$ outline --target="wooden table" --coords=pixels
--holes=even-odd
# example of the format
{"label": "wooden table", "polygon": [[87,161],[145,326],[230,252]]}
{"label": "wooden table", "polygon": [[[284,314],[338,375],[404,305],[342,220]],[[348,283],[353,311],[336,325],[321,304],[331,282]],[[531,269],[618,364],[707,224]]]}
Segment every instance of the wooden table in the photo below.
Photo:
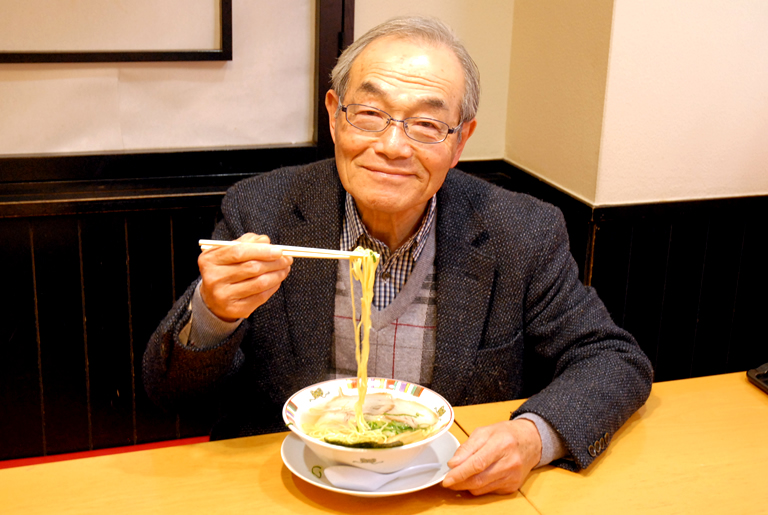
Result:
{"label": "wooden table", "polygon": [[[282,463],[280,449],[285,433],[141,451],[0,470],[0,514],[120,513],[259,513],[265,515],[288,513],[308,514],[319,513],[381,514],[406,513],[516,514],[605,513],[626,515],[633,513],[768,513],[768,474],[764,471],[768,456],[768,396],[749,383],[742,373],[655,384],[647,404],[615,435],[610,446],[587,471],[575,473],[548,466],[533,472],[517,495],[476,497],[437,486],[406,495],[374,499],[353,497],[323,490],[294,476]],[[503,420],[524,401],[506,402],[456,408],[456,423],[468,432],[479,426]],[[451,431],[461,442],[468,438],[456,424]]]}
{"label": "wooden table", "polygon": [[[179,514],[254,513],[262,515],[339,513],[383,515],[420,513],[461,514],[486,513],[491,506],[506,513],[537,515],[523,495],[474,497],[466,492],[456,492],[437,485],[415,493],[384,498],[360,498],[323,490],[296,477],[282,464],[280,447],[288,432],[268,435],[134,452],[0,470],[0,511],[3,515],[18,514],[127,514],[146,513]],[[455,425],[450,431],[462,442],[468,437]]]}
{"label": "wooden table", "polygon": [[[571,513],[612,514],[651,513],[655,514],[678,513],[747,514],[768,513],[768,396],[747,381],[745,372],[654,384],[649,400],[615,435],[609,448],[585,471],[575,473],[552,467],[544,467],[533,472],[520,490],[541,514]],[[456,421],[468,434],[477,427],[506,419],[523,401],[498,403],[456,408]]]}

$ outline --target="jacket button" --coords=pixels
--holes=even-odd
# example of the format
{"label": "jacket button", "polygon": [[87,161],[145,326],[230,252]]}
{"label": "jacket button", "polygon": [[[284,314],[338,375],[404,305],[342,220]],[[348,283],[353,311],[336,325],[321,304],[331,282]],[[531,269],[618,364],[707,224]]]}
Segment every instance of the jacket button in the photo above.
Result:
{"label": "jacket button", "polygon": [[596,457],[597,455],[597,453],[595,447],[592,445],[591,444],[588,448],[589,453],[592,457]]}

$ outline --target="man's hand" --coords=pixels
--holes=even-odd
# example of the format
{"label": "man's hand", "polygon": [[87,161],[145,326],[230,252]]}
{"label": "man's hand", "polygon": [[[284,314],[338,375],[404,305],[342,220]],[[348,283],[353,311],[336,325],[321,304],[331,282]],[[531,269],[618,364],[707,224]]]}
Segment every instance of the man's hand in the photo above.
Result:
{"label": "man's hand", "polygon": [[290,271],[293,258],[282,256],[282,251],[269,246],[270,241],[267,236],[247,233],[236,240],[255,244],[219,247],[203,251],[197,260],[202,279],[200,291],[203,300],[208,308],[217,316],[225,321],[234,321],[240,318],[246,318],[257,308],[266,302],[277,290]]}
{"label": "man's hand", "polygon": [[468,490],[474,495],[481,495],[487,493],[509,494],[518,490],[531,470],[537,465],[541,457],[541,439],[534,423],[525,419],[519,419],[477,428],[466,442],[462,444],[448,463],[451,469],[442,483],[444,487],[456,490]]}

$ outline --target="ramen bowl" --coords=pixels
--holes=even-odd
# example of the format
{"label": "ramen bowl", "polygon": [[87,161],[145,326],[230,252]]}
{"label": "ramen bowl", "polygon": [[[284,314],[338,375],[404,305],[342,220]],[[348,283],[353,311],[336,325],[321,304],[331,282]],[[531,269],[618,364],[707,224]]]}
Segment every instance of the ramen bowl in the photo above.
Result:
{"label": "ramen bowl", "polygon": [[319,457],[334,464],[340,464],[353,466],[382,473],[394,472],[405,467],[433,442],[449,430],[454,420],[454,412],[449,403],[441,396],[435,392],[419,385],[393,379],[375,378],[368,378],[367,394],[382,393],[390,394],[396,399],[402,399],[419,403],[432,410],[439,417],[433,431],[425,439],[398,447],[382,448],[353,448],[329,443],[307,435],[301,425],[311,418],[309,414],[310,408],[319,407],[340,394],[358,397],[357,378],[331,380],[314,384],[296,392],[284,405],[282,414],[286,425]]}

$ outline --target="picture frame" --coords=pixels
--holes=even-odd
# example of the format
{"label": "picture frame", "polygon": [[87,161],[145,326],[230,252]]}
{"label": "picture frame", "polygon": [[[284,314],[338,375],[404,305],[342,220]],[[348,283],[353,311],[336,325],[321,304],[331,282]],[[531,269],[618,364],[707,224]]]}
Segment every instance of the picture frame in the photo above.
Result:
{"label": "picture frame", "polygon": [[[130,2],[128,10],[122,2],[104,2],[100,0],[81,0],[73,10],[72,3],[61,3],[62,7],[50,9],[51,3],[40,0],[25,0],[25,2],[4,7],[0,16],[4,29],[0,31],[0,63],[81,63],[179,61],[232,61],[232,0],[197,0],[191,3],[187,0],[145,0]],[[39,31],[13,33],[15,26],[40,27]]]}

